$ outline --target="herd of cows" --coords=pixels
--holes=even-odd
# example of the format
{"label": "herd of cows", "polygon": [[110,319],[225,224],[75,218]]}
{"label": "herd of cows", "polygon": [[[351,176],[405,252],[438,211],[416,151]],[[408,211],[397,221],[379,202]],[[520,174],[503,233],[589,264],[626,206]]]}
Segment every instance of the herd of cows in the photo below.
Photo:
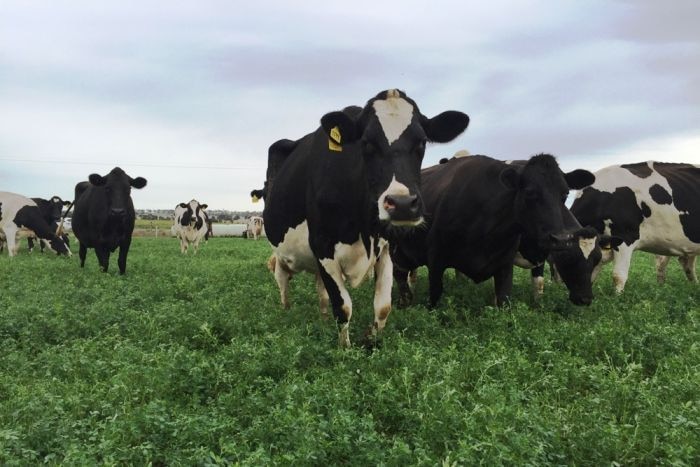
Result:
{"label": "herd of cows", "polygon": [[[266,201],[262,219],[253,219],[248,229],[257,239],[263,224],[273,252],[268,263],[278,285],[283,307],[289,307],[289,282],[294,273],[305,271],[315,274],[321,312],[331,309],[339,326],[339,345],[350,346],[349,327],[353,306],[346,284],[356,287],[372,274],[374,278],[374,320],[371,330],[375,336],[384,328],[392,306],[392,284],[396,281],[399,306],[412,302],[416,267],[427,265],[430,306],[436,306],[443,292],[443,272],[450,267],[479,283],[493,277],[497,305],[506,304],[512,291],[513,265],[531,269],[536,294],[542,294],[544,263],[548,261],[567,287],[572,303],[586,306],[593,301],[592,283],[603,264],[613,260],[613,280],[618,293],[624,290],[633,251],[643,250],[657,255],[657,278],[662,282],[670,255],[678,257],[690,281],[695,281],[695,255],[700,254],[700,168],[690,164],[647,162],[607,167],[595,173],[580,169],[564,173],[553,156],[541,153],[526,160],[506,161],[461,152],[421,171],[426,144],[451,142],[468,127],[469,116],[453,109],[430,118],[421,113],[416,103],[403,92],[393,89],[379,93],[362,107],[353,106],[323,115],[320,127],[298,140],[281,139],[270,146],[264,188],[251,191],[252,198]],[[79,244],[80,265],[84,266],[87,249],[93,247],[102,270],[107,272],[110,253],[119,248],[118,270],[124,275],[135,217],[130,188],[143,188],[147,181],[116,168],[105,176],[93,174],[75,187],[72,227]],[[57,197],[47,200],[30,199],[13,193],[0,192],[0,244],[5,239],[10,256],[14,255],[21,232],[32,231],[47,247],[60,254],[71,254],[58,222],[63,206],[69,204]],[[194,252],[211,231],[205,205],[194,200],[176,206],[173,232],[178,236],[183,254],[191,244]],[[564,205],[570,190],[579,190],[570,209]]]}

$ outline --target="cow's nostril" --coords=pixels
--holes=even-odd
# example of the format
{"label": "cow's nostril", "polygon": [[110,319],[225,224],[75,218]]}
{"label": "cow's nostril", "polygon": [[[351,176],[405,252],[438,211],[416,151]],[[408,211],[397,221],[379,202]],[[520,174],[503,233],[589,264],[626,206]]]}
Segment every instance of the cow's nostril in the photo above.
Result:
{"label": "cow's nostril", "polygon": [[396,203],[394,199],[391,196],[387,195],[384,200],[384,208],[388,210],[396,207]]}

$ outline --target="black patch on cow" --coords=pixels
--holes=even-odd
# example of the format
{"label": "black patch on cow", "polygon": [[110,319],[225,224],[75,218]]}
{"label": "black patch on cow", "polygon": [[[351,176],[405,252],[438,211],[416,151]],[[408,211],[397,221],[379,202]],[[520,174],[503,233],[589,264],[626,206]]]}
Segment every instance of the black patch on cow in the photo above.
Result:
{"label": "black patch on cow", "polygon": [[679,217],[685,235],[691,242],[700,243],[700,168],[689,164],[662,163],[654,162],[654,169],[662,175],[668,182],[671,188],[672,198],[674,207],[681,213]]}
{"label": "black patch on cow", "polygon": [[654,185],[650,187],[649,191],[650,197],[651,195],[652,200],[658,204],[672,204],[672,197],[665,188],[658,184],[654,184]]}
{"label": "black patch on cow", "polygon": [[2,202],[0,202],[0,222],[2,219]]}
{"label": "black patch on cow", "polygon": [[641,203],[641,209],[642,215],[646,218],[650,217],[651,215],[651,210],[649,206],[643,201]]}
{"label": "black patch on cow", "polygon": [[626,169],[636,176],[640,178],[646,178],[652,175],[652,170],[645,161],[644,163],[626,164],[619,166]]}
{"label": "black patch on cow", "polygon": [[618,187],[613,194],[588,187],[582,191],[581,196],[574,201],[571,210],[581,225],[589,225],[595,228],[598,232],[603,233],[605,229],[604,220],[611,219],[610,229],[612,235],[622,238],[626,244],[630,245],[640,238],[640,225],[644,218],[643,212],[637,203],[634,191],[628,187]]}

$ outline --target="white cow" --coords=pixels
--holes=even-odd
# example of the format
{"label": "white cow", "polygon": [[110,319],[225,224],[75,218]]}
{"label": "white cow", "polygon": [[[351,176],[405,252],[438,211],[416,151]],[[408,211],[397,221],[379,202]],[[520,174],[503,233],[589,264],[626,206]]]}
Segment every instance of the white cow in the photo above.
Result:
{"label": "white cow", "polygon": [[251,235],[256,241],[260,235],[261,237],[264,222],[262,217],[256,216],[251,216],[247,222],[246,237],[251,239]]}
{"label": "white cow", "polygon": [[193,199],[188,203],[180,203],[175,207],[173,231],[180,240],[181,252],[186,254],[191,243],[195,254],[197,252],[200,241],[205,238],[208,230],[207,217],[204,211],[208,206],[207,204],[201,204],[197,201]]}

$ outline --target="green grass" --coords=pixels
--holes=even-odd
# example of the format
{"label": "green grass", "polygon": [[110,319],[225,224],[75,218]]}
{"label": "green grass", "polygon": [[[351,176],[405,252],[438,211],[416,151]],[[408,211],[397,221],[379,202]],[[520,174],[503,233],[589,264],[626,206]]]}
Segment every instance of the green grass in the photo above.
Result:
{"label": "green grass", "polygon": [[531,300],[528,271],[516,270],[515,304],[502,310],[491,307],[492,285],[456,281],[446,273],[446,293],[439,309],[427,311],[425,271],[421,271],[416,306],[392,312],[379,348],[371,352],[361,345],[363,333],[372,320],[370,283],[353,292],[352,350],[338,350],[335,323],[320,319],[312,276],[298,275],[292,282],[292,308],[281,311],[276,284],[264,265],[271,249],[265,240],[211,239],[196,257],[180,255],[176,239],[135,238],[125,277],[118,276],[115,257],[107,274],[100,273],[92,250],[82,271],[76,256],[69,259],[23,251],[15,258],[0,256],[0,465],[66,464],[205,465],[475,465],[565,465],[700,465],[700,288],[686,282],[676,263],[670,265],[666,286],[656,286],[652,256],[636,255],[625,295],[614,296],[608,268],[595,286],[596,300],[590,308],[570,306],[563,286],[548,284],[544,301],[538,305]]}

